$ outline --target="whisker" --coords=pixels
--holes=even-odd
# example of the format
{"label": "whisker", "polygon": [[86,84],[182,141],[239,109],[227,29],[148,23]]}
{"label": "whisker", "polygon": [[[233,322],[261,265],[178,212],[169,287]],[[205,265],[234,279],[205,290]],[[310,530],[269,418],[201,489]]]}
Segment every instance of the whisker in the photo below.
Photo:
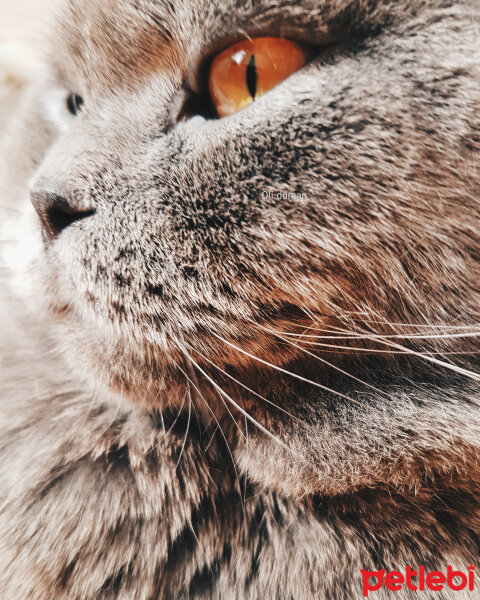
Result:
{"label": "whisker", "polygon": [[245,428],[245,468],[245,473],[243,493],[243,505],[245,505],[246,501],[247,484],[248,478],[248,473],[249,451],[249,447],[248,424],[248,420],[244,416]]}
{"label": "whisker", "polygon": [[[202,399],[213,416],[215,417],[213,412],[207,401],[199,389],[198,382],[193,368],[192,363],[189,357],[186,357],[188,366],[191,372],[189,376],[187,376],[187,380],[189,383],[189,385],[193,385],[195,390],[200,394]],[[227,406],[225,406],[232,420],[239,430],[243,436],[243,433]],[[184,372],[174,360],[177,367],[185,374]],[[220,396],[220,397],[224,403],[224,399]],[[182,352],[184,351],[180,348],[179,348]],[[216,421],[218,426],[220,424]],[[195,383],[192,383],[194,379]]]}
{"label": "whisker", "polygon": [[[228,413],[232,420],[232,421],[238,429],[241,436],[245,438],[245,436],[242,430],[238,424],[228,406],[225,402],[224,398],[221,396],[217,390],[215,390],[217,394],[222,401]],[[190,347],[193,349],[191,346]]]}
{"label": "whisker", "polygon": [[204,450],[205,452],[205,454],[212,443],[218,430],[219,430],[219,424],[217,423],[215,428]]}
{"label": "whisker", "polygon": [[429,354],[422,353],[406,347],[396,342],[390,341],[389,339],[385,339],[381,336],[377,336],[374,340],[383,344],[403,351],[407,354],[420,357],[427,361],[438,365],[458,373],[475,380],[480,380],[480,374],[478,374],[453,363],[440,360]]}
{"label": "whisker", "polygon": [[253,394],[256,397],[269,404],[288,415],[290,417],[301,422],[301,419],[300,419],[285,409],[264,397],[257,392],[240,381],[212,361],[202,353],[196,349],[190,346],[193,351],[198,354],[206,361],[212,366],[218,370],[223,374],[246,390]]}
{"label": "whisker", "polygon": [[419,357],[426,361],[448,369],[463,375],[474,380],[480,381],[480,374],[478,374],[453,363],[440,360],[429,354],[422,353],[406,347],[396,342],[394,342],[377,335],[378,336],[374,336],[374,340],[389,347],[392,347],[402,351],[406,354]]}
{"label": "whisker", "polygon": [[[199,388],[195,373],[194,372],[192,378],[182,369],[174,359],[170,357],[170,359],[191,384],[198,395],[203,401],[206,407],[211,414],[225,442],[228,451],[239,487],[241,489],[240,477],[238,471],[231,449],[226,436],[216,416]],[[179,349],[185,356],[190,365],[192,364],[191,360],[187,357],[181,347],[177,344]],[[210,440],[208,446],[210,445],[212,440]]]}
{"label": "whisker", "polygon": [[355,399],[341,393],[333,389],[289,371],[253,355],[225,339],[214,332],[211,334],[216,337],[224,343],[241,353],[258,362],[273,369],[318,388],[333,394],[348,401],[361,404]]}
{"label": "whisker", "polygon": [[[182,444],[179,456],[175,468],[175,472],[178,467],[186,445],[186,442],[190,426],[191,417],[192,409],[192,399],[191,394],[190,383],[188,380],[188,394],[189,402],[187,422],[186,430],[184,438]],[[182,406],[183,408],[183,403]]]}
{"label": "whisker", "polygon": [[[306,341],[305,345],[324,348],[327,352],[329,351],[344,355],[353,353],[376,354],[401,355],[407,354],[406,350],[385,350],[370,348],[365,348],[354,346],[344,346],[331,344],[317,343],[310,341]],[[439,355],[451,355],[455,356],[464,355],[468,356],[473,355],[480,354],[480,351],[447,351],[443,352],[437,351],[431,351],[423,353],[421,352],[418,354]],[[286,343],[290,343],[289,340],[285,340]],[[343,352],[338,352],[340,350]]]}
{"label": "whisker", "polygon": [[[278,338],[292,346],[302,351],[306,354],[313,357],[320,362],[339,372],[353,380],[356,381],[380,394],[384,395],[388,397],[387,393],[368,383],[355,376],[330,362],[315,354],[307,350],[301,346],[284,338],[280,336],[277,336]],[[263,329],[262,325],[258,325],[259,327]]]}
{"label": "whisker", "polygon": [[211,383],[216,390],[237,409],[240,413],[257,427],[261,431],[286,450],[301,458],[296,452],[279,439],[267,429],[257,421],[223,390],[195,361],[188,353],[185,349],[180,347],[185,354],[186,357],[190,359],[199,372]]}
{"label": "whisker", "polygon": [[385,320],[377,319],[366,319],[362,318],[361,321],[364,323],[371,323],[383,325],[387,325],[393,327],[407,327],[418,328],[443,329],[467,329],[473,326],[473,327],[478,326],[478,324],[472,325],[451,325],[436,323],[438,324],[426,323],[413,323],[393,322]]}
{"label": "whisker", "polygon": [[[311,339],[356,340],[394,339],[417,339],[421,340],[436,339],[446,339],[465,338],[480,337],[480,328],[469,332],[455,333],[433,334],[424,335],[422,334],[378,334],[372,333],[356,334],[351,332],[347,335],[330,335],[308,334],[280,331],[261,326],[262,328],[271,333],[283,335],[287,337],[295,337]],[[327,330],[323,328],[317,328],[322,331],[332,332],[336,330]],[[336,331],[346,331],[341,328]],[[256,325],[260,326],[257,322]]]}
{"label": "whisker", "polygon": [[424,360],[448,369],[455,372],[477,381],[480,381],[480,374],[470,371],[453,363],[440,360],[430,355],[421,353],[405,347],[397,343],[393,342],[378,340],[380,342],[386,345],[390,345],[395,348],[405,350],[408,354],[420,357]]}

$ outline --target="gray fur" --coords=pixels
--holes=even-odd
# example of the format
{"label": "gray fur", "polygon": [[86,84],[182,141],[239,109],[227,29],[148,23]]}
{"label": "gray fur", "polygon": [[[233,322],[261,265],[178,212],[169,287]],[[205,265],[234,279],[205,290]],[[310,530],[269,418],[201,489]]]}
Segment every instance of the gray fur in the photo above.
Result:
{"label": "gray fur", "polygon": [[[4,600],[221,598],[298,600],[362,598],[360,569],[465,566],[479,561],[480,406],[479,357],[480,11],[477,1],[351,1],[171,2],[144,0],[68,0],[52,33],[47,51],[48,75],[29,91],[3,151],[2,204],[22,213],[21,226],[13,228],[1,280],[0,399],[0,588]],[[325,48],[308,65],[247,108],[225,119],[175,121],[190,87],[203,94],[202,66],[215,52],[246,35],[280,35]],[[96,213],[69,226],[53,241],[44,236],[28,197],[48,190]],[[271,330],[302,332],[327,336],[336,329],[375,334],[378,340],[316,339],[352,350],[305,346],[325,362],[281,340]],[[60,108],[70,90],[85,97],[84,111],[75,119]],[[270,439],[229,404],[231,398],[277,438]],[[302,200],[264,198],[263,191],[306,193]],[[391,341],[423,355],[383,352]],[[430,335],[470,326],[471,337]],[[384,337],[417,334],[411,339]],[[449,598],[447,589],[433,597]],[[293,372],[296,378],[265,363]]]}

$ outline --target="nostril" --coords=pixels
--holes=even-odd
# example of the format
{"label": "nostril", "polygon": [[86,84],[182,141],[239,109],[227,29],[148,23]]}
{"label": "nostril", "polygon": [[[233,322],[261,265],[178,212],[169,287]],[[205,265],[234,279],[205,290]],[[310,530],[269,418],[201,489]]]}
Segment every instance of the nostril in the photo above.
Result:
{"label": "nostril", "polygon": [[96,210],[90,206],[86,206],[81,202],[75,200],[76,196],[73,193],[70,198],[51,193],[36,192],[32,194],[32,202],[34,207],[40,218],[43,228],[50,239],[57,237],[61,232],[74,223],[93,215]]}
{"label": "nostril", "polygon": [[96,210],[92,209],[87,211],[76,211],[67,207],[52,207],[47,210],[47,219],[50,226],[53,230],[54,235],[58,235],[65,229],[72,224],[88,217],[94,214]]}

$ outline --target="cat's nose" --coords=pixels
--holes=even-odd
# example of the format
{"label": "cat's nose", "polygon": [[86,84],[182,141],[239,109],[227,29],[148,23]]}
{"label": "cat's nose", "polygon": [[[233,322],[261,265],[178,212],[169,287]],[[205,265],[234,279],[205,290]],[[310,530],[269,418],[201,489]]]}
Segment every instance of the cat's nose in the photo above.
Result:
{"label": "cat's nose", "polygon": [[84,204],[82,200],[77,200],[74,194],[68,195],[60,195],[56,193],[43,191],[32,191],[31,196],[32,203],[39,217],[44,230],[50,240],[54,239],[69,226],[94,214],[95,210],[93,207]]}

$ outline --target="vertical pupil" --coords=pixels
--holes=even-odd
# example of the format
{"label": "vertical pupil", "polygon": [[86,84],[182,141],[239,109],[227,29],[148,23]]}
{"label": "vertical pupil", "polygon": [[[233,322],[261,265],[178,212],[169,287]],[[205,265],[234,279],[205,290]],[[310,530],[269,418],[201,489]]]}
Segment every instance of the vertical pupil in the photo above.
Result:
{"label": "vertical pupil", "polygon": [[252,98],[255,98],[257,89],[257,72],[255,62],[255,55],[252,55],[246,69],[246,77],[247,87]]}
{"label": "vertical pupil", "polygon": [[68,95],[67,100],[67,107],[68,109],[73,115],[77,115],[83,103],[83,98],[77,94],[72,93]]}

